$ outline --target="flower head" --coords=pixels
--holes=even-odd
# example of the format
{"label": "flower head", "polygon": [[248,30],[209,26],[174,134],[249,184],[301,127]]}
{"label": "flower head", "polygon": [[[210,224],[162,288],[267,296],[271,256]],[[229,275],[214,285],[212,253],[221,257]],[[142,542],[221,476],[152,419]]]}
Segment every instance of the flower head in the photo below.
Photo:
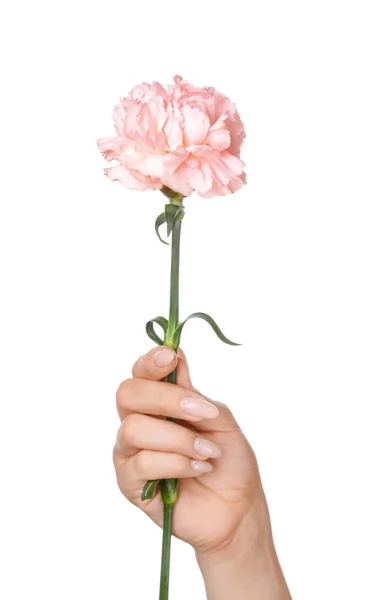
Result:
{"label": "flower head", "polygon": [[114,108],[113,119],[117,136],[98,139],[98,147],[107,161],[116,160],[118,164],[104,170],[111,180],[118,180],[129,188],[142,190],[151,189],[157,190],[165,186],[185,196],[190,196],[194,190],[202,197],[207,198],[233,193],[246,184],[245,165],[240,158],[240,151],[245,135],[244,127],[235,105],[226,97],[212,87],[198,88],[185,81],[179,76],[174,76],[174,83],[165,88],[157,82],[139,84]]}

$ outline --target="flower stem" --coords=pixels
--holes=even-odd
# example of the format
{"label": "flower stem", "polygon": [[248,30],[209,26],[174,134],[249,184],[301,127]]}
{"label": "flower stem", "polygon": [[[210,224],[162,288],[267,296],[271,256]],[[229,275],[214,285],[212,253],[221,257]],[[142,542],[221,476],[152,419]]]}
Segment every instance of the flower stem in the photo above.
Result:
{"label": "flower stem", "polygon": [[[164,345],[177,351],[179,341],[178,343],[175,333],[179,320],[179,274],[180,252],[180,241],[182,220],[180,220],[175,222],[172,232],[171,259],[170,284],[170,304],[168,326],[164,341]],[[174,384],[176,383],[176,370],[175,370],[167,376],[167,381]],[[176,420],[170,417],[167,417],[168,420]]]}
{"label": "flower stem", "polygon": [[160,593],[159,600],[168,600],[169,590],[169,582],[170,560],[171,536],[172,518],[173,504],[164,504],[164,514],[163,537],[162,555],[161,564],[161,570]]}
{"label": "flower stem", "polygon": [[[177,491],[178,479],[171,479],[169,480],[161,480],[159,485],[164,504],[163,540],[162,547],[160,590],[159,600],[168,600],[169,594],[170,550],[172,523],[172,516],[174,504],[177,498]],[[175,333],[179,319],[179,268],[180,250],[181,220],[177,220],[174,224],[172,231],[171,254],[170,293],[170,304],[168,325],[164,341],[164,345],[173,349],[177,350],[179,343]],[[167,382],[174,384],[176,383],[176,369],[167,378]],[[166,419],[175,422],[174,418],[168,417]]]}
{"label": "flower stem", "polygon": [[175,222],[172,232],[171,259],[170,284],[170,302],[168,326],[164,342],[164,344],[176,350],[177,348],[177,341],[174,334],[179,320],[179,272],[180,250],[181,220]]}

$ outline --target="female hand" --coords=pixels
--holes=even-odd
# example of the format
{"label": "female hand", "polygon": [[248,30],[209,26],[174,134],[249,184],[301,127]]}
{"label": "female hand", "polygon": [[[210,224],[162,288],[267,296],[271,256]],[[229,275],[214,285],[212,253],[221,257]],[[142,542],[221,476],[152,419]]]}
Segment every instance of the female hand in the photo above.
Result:
{"label": "female hand", "polygon": [[[156,347],[137,360],[132,369],[133,378],[123,381],[117,391],[117,409],[122,422],[117,434],[113,455],[118,484],[126,498],[141,509],[161,527],[163,523],[163,503],[158,489],[153,499],[141,501],[141,493],[146,480],[179,478],[178,497],[173,511],[172,534],[193,546],[207,586],[215,589],[209,597],[216,598],[218,584],[207,581],[218,576],[221,567],[236,565],[238,573],[242,577],[244,564],[256,569],[269,568],[272,572],[279,569],[273,545],[268,511],[254,452],[228,407],[221,402],[210,400],[193,387],[184,353],[180,348],[177,353],[165,347]],[[177,367],[177,385],[160,381]],[[165,420],[166,415],[177,419],[176,423]],[[286,595],[267,598],[291,598]]]}

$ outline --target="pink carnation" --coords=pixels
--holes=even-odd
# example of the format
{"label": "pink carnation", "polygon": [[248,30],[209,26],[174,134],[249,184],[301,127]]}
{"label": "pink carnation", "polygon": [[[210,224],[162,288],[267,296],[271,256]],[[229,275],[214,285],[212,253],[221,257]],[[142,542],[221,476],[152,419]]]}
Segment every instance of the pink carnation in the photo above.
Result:
{"label": "pink carnation", "polygon": [[114,107],[113,118],[117,136],[98,139],[98,147],[107,161],[117,160],[118,164],[104,170],[111,180],[118,180],[129,188],[142,190],[151,189],[156,190],[165,186],[188,197],[195,190],[201,197],[208,198],[233,193],[246,184],[245,165],[240,158],[240,151],[245,135],[244,127],[236,108],[229,98],[216,91],[213,87],[197,88],[185,81],[179,76],[174,76],[174,85],[168,85],[167,89],[157,82],[138,85]]}

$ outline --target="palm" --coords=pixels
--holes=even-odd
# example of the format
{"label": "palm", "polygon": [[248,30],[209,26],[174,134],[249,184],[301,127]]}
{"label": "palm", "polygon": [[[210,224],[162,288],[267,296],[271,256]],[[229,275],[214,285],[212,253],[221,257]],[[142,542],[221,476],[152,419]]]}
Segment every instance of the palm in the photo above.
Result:
{"label": "palm", "polygon": [[[190,544],[199,552],[205,552],[223,545],[229,539],[244,517],[252,502],[260,485],[260,481],[256,461],[252,450],[246,439],[238,427],[233,428],[229,431],[211,431],[206,436],[221,447],[224,456],[213,461],[215,467],[213,471],[196,478],[181,479],[179,483],[178,498],[173,510],[173,534],[177,537]],[[159,493],[152,500],[141,502],[140,507],[158,524],[162,527],[162,501]]]}

